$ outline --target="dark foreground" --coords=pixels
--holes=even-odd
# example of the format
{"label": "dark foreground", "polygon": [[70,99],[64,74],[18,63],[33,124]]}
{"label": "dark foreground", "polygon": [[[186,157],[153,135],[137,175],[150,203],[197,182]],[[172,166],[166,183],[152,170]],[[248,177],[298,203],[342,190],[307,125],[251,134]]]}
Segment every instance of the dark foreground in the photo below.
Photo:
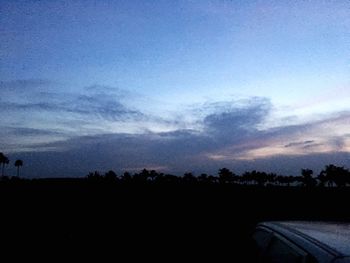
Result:
{"label": "dark foreground", "polygon": [[48,254],[52,257],[69,259],[73,257],[80,258],[94,256],[101,260],[106,257],[117,260],[134,259],[151,260],[160,259],[164,261],[193,259],[197,261],[211,259],[217,262],[250,262],[255,258],[250,241],[250,234],[257,222],[275,220],[297,220],[350,221],[350,211],[349,206],[350,188],[321,188],[265,187],[233,185],[193,185],[117,184],[105,182],[72,181],[44,181],[4,182],[0,183],[1,220],[1,252],[16,251],[11,256],[42,257]]}

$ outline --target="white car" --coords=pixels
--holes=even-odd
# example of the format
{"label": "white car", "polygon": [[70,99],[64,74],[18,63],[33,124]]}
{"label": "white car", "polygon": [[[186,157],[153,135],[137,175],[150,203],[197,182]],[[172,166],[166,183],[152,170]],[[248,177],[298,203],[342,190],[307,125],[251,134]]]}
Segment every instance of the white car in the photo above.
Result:
{"label": "white car", "polygon": [[335,263],[350,262],[350,224],[342,223],[308,222],[264,222],[257,225],[253,235],[257,250],[257,254],[258,262],[269,262],[300,263],[312,263],[316,262],[325,263],[333,262]]}

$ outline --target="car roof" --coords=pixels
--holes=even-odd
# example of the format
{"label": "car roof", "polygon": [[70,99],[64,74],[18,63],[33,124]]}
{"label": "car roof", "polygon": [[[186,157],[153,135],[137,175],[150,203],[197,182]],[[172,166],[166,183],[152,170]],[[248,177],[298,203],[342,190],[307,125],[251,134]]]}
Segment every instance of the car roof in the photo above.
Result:
{"label": "car roof", "polygon": [[350,223],[311,222],[291,221],[282,222],[278,222],[264,222],[258,225],[264,226],[279,232],[284,232],[286,235],[286,231],[295,236],[296,235],[305,239],[326,250],[331,253],[337,254],[339,256],[350,256]]}

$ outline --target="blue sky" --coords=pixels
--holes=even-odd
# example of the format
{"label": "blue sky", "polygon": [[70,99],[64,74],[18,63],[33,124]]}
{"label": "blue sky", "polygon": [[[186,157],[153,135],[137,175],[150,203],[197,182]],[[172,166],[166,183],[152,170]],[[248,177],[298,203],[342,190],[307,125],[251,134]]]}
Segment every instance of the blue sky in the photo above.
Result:
{"label": "blue sky", "polygon": [[[66,155],[75,167],[64,171],[70,175],[84,175],[87,171],[97,169],[118,171],[151,167],[171,172],[195,171],[214,171],[224,165],[234,170],[259,168],[277,172],[298,173],[302,165],[311,165],[315,169],[331,162],[343,165],[349,165],[350,137],[350,33],[350,2],[345,0],[291,1],[241,1],[214,0],[210,1],[0,1],[0,124],[1,130],[0,151],[25,160],[27,176],[41,176],[48,173],[42,162],[55,169],[51,176],[62,175],[62,163],[67,161]],[[97,157],[102,158],[94,165],[85,165]],[[276,165],[276,158],[285,165]]]}

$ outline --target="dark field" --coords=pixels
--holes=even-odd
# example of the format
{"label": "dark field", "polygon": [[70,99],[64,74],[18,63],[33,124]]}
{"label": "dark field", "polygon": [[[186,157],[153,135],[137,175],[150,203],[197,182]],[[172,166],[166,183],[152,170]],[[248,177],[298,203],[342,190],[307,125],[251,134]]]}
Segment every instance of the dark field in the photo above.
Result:
{"label": "dark field", "polygon": [[[3,251],[27,251],[26,256],[40,257],[48,253],[52,256],[65,258],[97,256],[101,259],[107,256],[116,260],[134,259],[151,260],[160,259],[165,262],[174,259],[183,261],[188,259],[201,260],[213,259],[217,262],[226,261],[235,262],[250,262],[254,255],[250,242],[250,234],[257,222],[271,220],[309,220],[350,221],[350,189],[346,188],[267,187],[217,184],[210,185],[154,184],[120,184],[108,182],[91,182],[87,180],[39,180],[37,181],[17,181],[1,182],[0,187],[1,215],[1,238]],[[15,258],[19,253],[12,253]]]}

